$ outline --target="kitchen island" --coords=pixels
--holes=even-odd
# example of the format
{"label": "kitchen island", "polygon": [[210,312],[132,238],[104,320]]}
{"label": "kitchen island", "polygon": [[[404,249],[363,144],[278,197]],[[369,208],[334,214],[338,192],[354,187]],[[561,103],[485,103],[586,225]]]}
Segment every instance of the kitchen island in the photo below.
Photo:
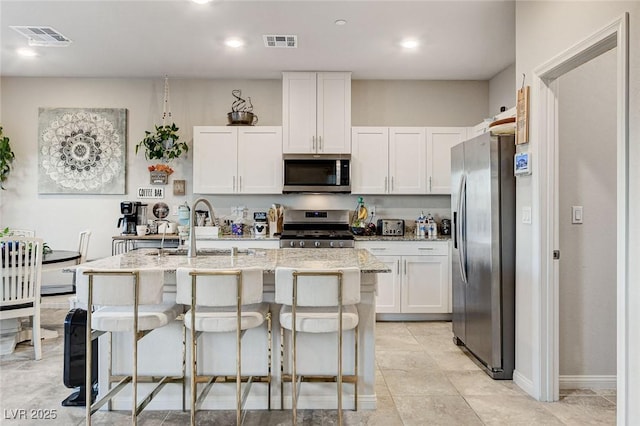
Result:
{"label": "kitchen island", "polygon": [[[227,251],[213,250],[193,258],[169,250],[159,257],[157,249],[144,249],[85,263],[83,267],[114,270],[126,269],[163,270],[165,278],[164,289],[165,300],[175,300],[176,285],[175,270],[179,267],[226,269],[250,267],[260,267],[264,272],[264,300],[270,303],[273,320],[272,343],[272,378],[271,407],[280,408],[280,360],[279,305],[274,303],[275,269],[280,267],[324,269],[358,267],[361,271],[361,302],[357,305],[359,316],[359,347],[358,360],[359,378],[358,401],[359,409],[376,409],[375,380],[375,295],[378,273],[387,273],[391,270],[365,249],[240,249],[235,257]],[[146,336],[139,344],[139,375],[180,375],[182,366],[182,317],[172,323]],[[337,338],[335,334],[304,334],[298,335],[298,374],[331,374],[337,371]],[[227,374],[235,374],[235,332],[215,334],[203,334],[198,343],[198,362],[200,371],[221,371]],[[260,328],[248,330],[243,339],[243,374],[265,374],[268,343],[265,324]],[[336,409],[336,385],[332,383],[304,383],[299,389],[298,408]],[[130,333],[113,333],[113,374],[128,374],[131,370]],[[235,384],[215,384],[203,405],[202,409],[235,409]],[[146,409],[177,410],[182,408],[181,386],[172,384],[166,386]],[[108,341],[106,336],[102,336],[99,345],[99,392],[102,396],[107,390]],[[250,409],[267,409],[267,385],[255,383],[245,406]],[[344,353],[343,362],[345,375],[354,369],[353,331],[344,333]],[[113,409],[130,409],[130,394],[126,388],[114,401]],[[353,385],[345,384],[343,394],[344,409],[353,409]],[[284,405],[287,409],[291,405],[290,384],[284,386]],[[142,383],[138,395],[144,395],[149,389]],[[288,369],[288,358],[284,366]]]}

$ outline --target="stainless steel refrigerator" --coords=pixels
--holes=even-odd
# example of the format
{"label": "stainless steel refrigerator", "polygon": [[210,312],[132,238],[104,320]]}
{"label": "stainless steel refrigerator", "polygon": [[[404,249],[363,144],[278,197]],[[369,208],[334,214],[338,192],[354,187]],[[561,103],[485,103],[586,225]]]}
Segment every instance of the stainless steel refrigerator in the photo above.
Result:
{"label": "stainless steel refrigerator", "polygon": [[454,342],[465,349],[472,358],[494,379],[512,379],[515,360],[515,190],[514,163],[515,145],[513,136],[492,136],[487,133],[452,147],[451,158],[453,242],[452,261],[453,311],[452,315]]}

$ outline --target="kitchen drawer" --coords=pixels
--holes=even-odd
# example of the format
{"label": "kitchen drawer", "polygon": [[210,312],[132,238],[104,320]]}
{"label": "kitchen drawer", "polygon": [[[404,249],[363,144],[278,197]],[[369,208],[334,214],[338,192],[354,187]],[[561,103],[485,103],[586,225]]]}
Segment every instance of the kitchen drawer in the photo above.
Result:
{"label": "kitchen drawer", "polygon": [[356,241],[356,247],[366,249],[375,255],[422,255],[445,256],[449,254],[449,241],[363,241]]}

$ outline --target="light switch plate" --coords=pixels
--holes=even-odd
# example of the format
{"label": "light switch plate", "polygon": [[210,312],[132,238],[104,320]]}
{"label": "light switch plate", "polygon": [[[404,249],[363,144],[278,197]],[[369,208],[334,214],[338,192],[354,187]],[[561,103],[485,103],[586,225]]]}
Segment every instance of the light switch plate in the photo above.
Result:
{"label": "light switch plate", "polygon": [[582,224],[583,222],[583,206],[571,206],[571,212],[572,224]]}
{"label": "light switch plate", "polygon": [[531,212],[531,208],[530,206],[526,206],[522,208],[522,223],[526,224],[530,224],[532,223]]}

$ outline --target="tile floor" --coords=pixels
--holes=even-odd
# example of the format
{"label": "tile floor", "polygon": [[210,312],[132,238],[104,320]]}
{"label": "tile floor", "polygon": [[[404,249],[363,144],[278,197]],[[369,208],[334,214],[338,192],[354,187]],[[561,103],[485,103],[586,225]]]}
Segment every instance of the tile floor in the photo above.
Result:
{"label": "tile floor", "polygon": [[[510,381],[492,381],[452,343],[451,324],[446,322],[394,323],[377,323],[377,372],[376,389],[379,409],[372,411],[345,411],[344,420],[347,425],[586,425],[615,425],[616,395],[615,390],[585,390],[563,391],[560,401],[555,403],[540,403],[528,396]],[[82,425],[84,421],[84,407],[62,407],[59,403],[72,392],[63,385],[63,322],[68,309],[63,301],[57,305],[49,300],[49,308],[42,310],[43,327],[58,330],[60,337],[44,341],[42,361],[33,362],[33,349],[28,343],[19,344],[13,354],[2,356],[0,362],[0,424],[9,426],[18,425]],[[188,424],[190,414],[176,411],[144,411],[138,420],[140,425],[181,425]],[[290,411],[249,411],[245,420],[246,425],[290,425]],[[300,412],[299,423],[309,425],[332,425],[338,423],[335,410],[305,410]],[[234,423],[235,412],[208,412],[199,413],[199,425],[229,425]],[[130,414],[122,412],[101,412],[95,414],[93,423],[99,425],[130,425]],[[56,420],[15,419],[16,409],[25,409],[30,416],[30,409],[55,410]]]}

